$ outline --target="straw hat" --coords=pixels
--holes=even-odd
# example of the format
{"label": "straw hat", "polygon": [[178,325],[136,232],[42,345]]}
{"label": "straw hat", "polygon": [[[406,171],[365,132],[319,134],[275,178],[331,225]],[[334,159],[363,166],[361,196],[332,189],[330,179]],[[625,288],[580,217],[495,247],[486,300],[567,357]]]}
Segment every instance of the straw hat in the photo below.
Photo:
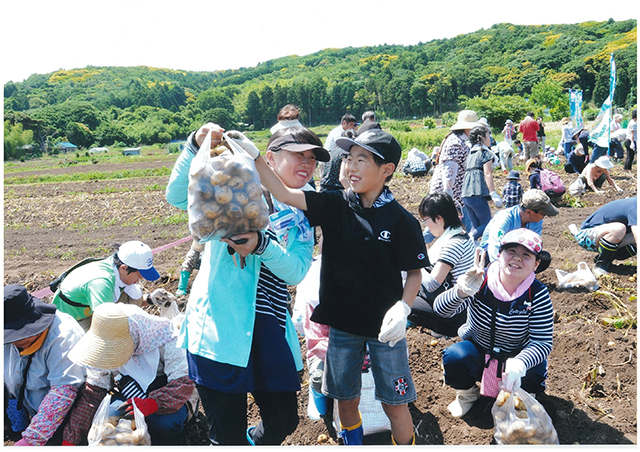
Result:
{"label": "straw hat", "polygon": [[450,127],[450,130],[460,130],[471,129],[474,127],[483,125],[478,120],[476,112],[471,110],[463,110],[459,112],[457,121],[454,125]]}
{"label": "straw hat", "polygon": [[114,303],[103,303],[94,310],[91,326],[81,341],[76,344],[69,353],[69,357],[74,363],[103,370],[112,370],[120,367],[127,363],[133,354],[135,347],[134,341],[129,331],[129,320],[121,305]]}

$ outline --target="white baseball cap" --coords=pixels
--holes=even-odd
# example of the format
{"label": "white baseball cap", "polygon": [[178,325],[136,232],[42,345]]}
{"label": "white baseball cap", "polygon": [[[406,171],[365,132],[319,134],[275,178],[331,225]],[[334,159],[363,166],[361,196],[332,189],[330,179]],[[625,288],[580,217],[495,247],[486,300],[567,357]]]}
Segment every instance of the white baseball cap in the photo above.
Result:
{"label": "white baseball cap", "polygon": [[147,245],[140,241],[129,241],[120,246],[117,253],[118,258],[126,265],[139,271],[143,278],[149,281],[154,281],[160,278],[160,273],[153,267],[153,254],[151,248]]}

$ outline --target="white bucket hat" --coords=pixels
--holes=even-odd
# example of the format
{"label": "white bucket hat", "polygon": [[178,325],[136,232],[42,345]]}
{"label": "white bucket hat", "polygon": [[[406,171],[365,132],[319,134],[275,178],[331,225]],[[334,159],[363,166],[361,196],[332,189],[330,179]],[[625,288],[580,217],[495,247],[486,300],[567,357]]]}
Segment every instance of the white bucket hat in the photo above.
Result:
{"label": "white bucket hat", "polygon": [[471,110],[463,110],[459,112],[457,121],[454,125],[450,127],[450,130],[460,130],[471,129],[477,126],[484,126],[478,120],[476,112]]}
{"label": "white bucket hat", "polygon": [[602,168],[609,170],[610,169],[614,166],[608,156],[602,156],[595,161],[595,165]]}

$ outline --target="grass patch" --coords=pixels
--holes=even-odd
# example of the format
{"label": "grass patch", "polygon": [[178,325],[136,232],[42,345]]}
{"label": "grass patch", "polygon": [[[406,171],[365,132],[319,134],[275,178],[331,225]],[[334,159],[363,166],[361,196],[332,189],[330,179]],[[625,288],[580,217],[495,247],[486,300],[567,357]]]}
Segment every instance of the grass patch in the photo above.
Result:
{"label": "grass patch", "polygon": [[152,219],[151,224],[156,225],[167,225],[174,224],[172,225],[179,224],[188,223],[188,216],[187,212],[181,212],[174,214],[167,217],[156,218]]}
{"label": "grass patch", "polygon": [[3,227],[8,230],[16,230],[29,229],[30,227],[29,225],[21,223],[11,223],[3,225],[5,226]]}
{"label": "grass patch", "polygon": [[8,253],[5,252],[5,257],[11,258],[27,252],[26,246],[24,246],[18,250],[11,251]]}
{"label": "grass patch", "polygon": [[57,174],[48,174],[20,177],[20,176],[5,178],[4,185],[34,184],[37,183],[49,183],[72,182],[96,180],[110,180],[127,179],[145,177],[158,177],[169,176],[171,172],[171,168],[162,167],[158,168],[131,170],[127,170],[100,172],[94,171],[55,175]]}

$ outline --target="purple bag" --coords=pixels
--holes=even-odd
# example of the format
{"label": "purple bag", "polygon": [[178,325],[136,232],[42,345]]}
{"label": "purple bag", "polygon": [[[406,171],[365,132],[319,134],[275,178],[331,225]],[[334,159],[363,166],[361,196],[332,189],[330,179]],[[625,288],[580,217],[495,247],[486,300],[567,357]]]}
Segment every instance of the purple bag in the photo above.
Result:
{"label": "purple bag", "polygon": [[485,363],[489,363],[484,369],[481,382],[480,393],[482,395],[488,397],[496,398],[500,391],[501,377],[496,377],[499,363],[497,359],[493,358],[487,353],[485,356]]}

